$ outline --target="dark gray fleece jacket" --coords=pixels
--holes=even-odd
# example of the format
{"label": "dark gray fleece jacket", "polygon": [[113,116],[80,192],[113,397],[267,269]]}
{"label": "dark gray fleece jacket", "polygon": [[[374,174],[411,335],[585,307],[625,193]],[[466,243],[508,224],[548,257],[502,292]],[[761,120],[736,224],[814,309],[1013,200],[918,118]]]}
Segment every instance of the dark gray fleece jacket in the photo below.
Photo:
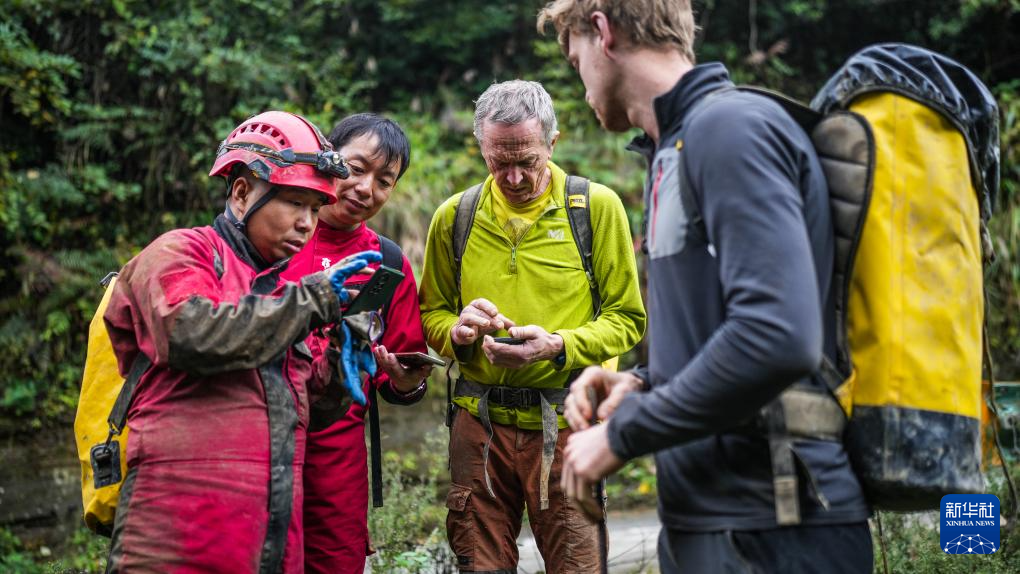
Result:
{"label": "dark gray fleece jacket", "polygon": [[[759,410],[792,383],[820,384],[811,379],[824,354],[834,355],[834,315],[830,293],[834,241],[825,179],[807,134],[776,103],[760,95],[724,89],[733,85],[721,63],[696,66],[654,102],[661,138],[657,146],[645,135],[631,144],[649,160],[645,197],[645,246],[648,258],[649,365],[638,373],[651,384],[651,391],[628,397],[610,420],[608,429],[612,451],[626,459],[650,453],[656,454],[660,517],[667,527],[687,531],[752,530],[776,527],[768,437],[753,423]],[[794,448],[799,467],[803,524],[836,524],[864,521],[870,513],[841,443],[802,440]],[[697,208],[686,210],[679,190],[689,184]],[[703,237],[692,220],[694,211],[704,218]],[[809,474],[823,497],[812,495]],[[688,177],[683,177],[678,162],[683,162]]]}

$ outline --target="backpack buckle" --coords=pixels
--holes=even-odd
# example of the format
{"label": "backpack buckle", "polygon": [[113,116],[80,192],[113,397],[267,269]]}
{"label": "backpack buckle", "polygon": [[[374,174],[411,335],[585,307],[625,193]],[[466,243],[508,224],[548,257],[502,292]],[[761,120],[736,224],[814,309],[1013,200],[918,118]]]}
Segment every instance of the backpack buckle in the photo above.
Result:
{"label": "backpack buckle", "polygon": [[98,444],[92,447],[90,451],[90,458],[94,480],[94,487],[97,489],[121,482],[120,450],[118,442],[114,440]]}

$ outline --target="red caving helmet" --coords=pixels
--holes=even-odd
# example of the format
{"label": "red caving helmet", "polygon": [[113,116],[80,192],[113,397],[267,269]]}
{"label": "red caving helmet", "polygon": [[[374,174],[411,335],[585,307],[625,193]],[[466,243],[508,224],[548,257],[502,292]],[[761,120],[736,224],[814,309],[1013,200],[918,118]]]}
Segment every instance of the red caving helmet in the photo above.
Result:
{"label": "red caving helmet", "polygon": [[316,126],[303,117],[283,111],[268,111],[249,118],[234,129],[218,148],[216,159],[209,175],[228,177],[234,164],[243,163],[254,176],[272,184],[299,187],[319,192],[325,196],[327,205],[335,202],[337,178],[346,179],[349,173],[344,159],[323,136]]}

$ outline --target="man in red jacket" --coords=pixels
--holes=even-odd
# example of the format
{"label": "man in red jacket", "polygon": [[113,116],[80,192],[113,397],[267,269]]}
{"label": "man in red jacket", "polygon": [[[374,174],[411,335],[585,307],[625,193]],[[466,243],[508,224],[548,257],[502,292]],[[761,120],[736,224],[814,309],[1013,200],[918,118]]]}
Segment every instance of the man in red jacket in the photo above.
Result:
{"label": "man in red jacket", "polygon": [[320,206],[335,202],[335,185],[345,170],[343,160],[308,120],[285,112],[265,112],[242,123],[222,143],[210,175],[227,177],[229,196],[225,212],[211,226],[173,230],[157,238],[123,268],[104,317],[122,374],[139,364],[147,368],[135,387],[127,420],[131,431],[127,447],[128,471],[122,486],[113,533],[108,572],[301,572],[303,568],[302,519],[302,475],[309,386],[322,386],[336,377],[333,361],[321,355],[315,362],[303,341],[312,329],[336,322],[342,317],[338,297],[347,294],[331,285],[380,254],[358,254],[359,263],[340,270],[335,267],[303,278],[299,283],[285,283],[280,277],[290,257],[302,249],[315,227]]}
{"label": "man in red jacket", "polygon": [[[363,573],[367,553],[371,553],[367,521],[368,486],[364,424],[367,406],[353,405],[346,414],[324,411],[313,406],[308,441],[304,476],[305,569],[311,573]],[[355,114],[340,121],[329,135],[330,142],[345,157],[351,176],[339,182],[337,203],[322,209],[318,225],[308,245],[295,257],[283,277],[294,280],[323,269],[352,254],[368,250],[386,252],[397,248],[391,241],[389,249],[381,245],[389,239],[382,238],[365,224],[383,207],[409,164],[410,150],[406,135],[395,122],[373,114]],[[373,387],[388,403],[405,405],[417,402],[424,396],[430,367],[406,368],[399,363],[393,352],[427,352],[420,317],[417,288],[409,261],[401,254],[400,267],[405,276],[384,312],[385,332],[374,354],[381,374],[364,382],[366,394],[371,402]],[[308,341],[316,355],[324,344],[323,338],[312,336]],[[347,285],[355,289],[368,278],[355,278]]]}

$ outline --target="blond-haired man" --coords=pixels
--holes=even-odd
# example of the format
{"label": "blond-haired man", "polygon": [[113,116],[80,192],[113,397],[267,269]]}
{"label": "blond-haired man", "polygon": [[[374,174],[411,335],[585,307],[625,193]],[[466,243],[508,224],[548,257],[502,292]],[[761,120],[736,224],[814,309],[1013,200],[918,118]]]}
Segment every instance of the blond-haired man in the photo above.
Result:
{"label": "blond-haired man", "polygon": [[[590,368],[573,384],[565,415],[576,432],[568,443],[564,473],[593,481],[617,470],[627,459],[655,452],[663,529],[658,553],[663,572],[871,572],[872,550],[867,520],[869,510],[840,442],[790,436],[773,400],[790,385],[824,391],[814,376],[823,356],[834,356],[831,289],[833,239],[826,185],[818,160],[806,134],[776,103],[758,95],[734,90],[725,67],[717,63],[693,65],[694,18],[687,0],[556,0],[539,13],[539,27],[552,22],[567,57],[586,87],[586,99],[606,129],[619,132],[636,126],[646,132],[631,144],[650,164],[645,192],[650,316],[648,368],[620,374]],[[609,423],[590,427],[587,388],[594,388],[603,399],[597,413]]]}

